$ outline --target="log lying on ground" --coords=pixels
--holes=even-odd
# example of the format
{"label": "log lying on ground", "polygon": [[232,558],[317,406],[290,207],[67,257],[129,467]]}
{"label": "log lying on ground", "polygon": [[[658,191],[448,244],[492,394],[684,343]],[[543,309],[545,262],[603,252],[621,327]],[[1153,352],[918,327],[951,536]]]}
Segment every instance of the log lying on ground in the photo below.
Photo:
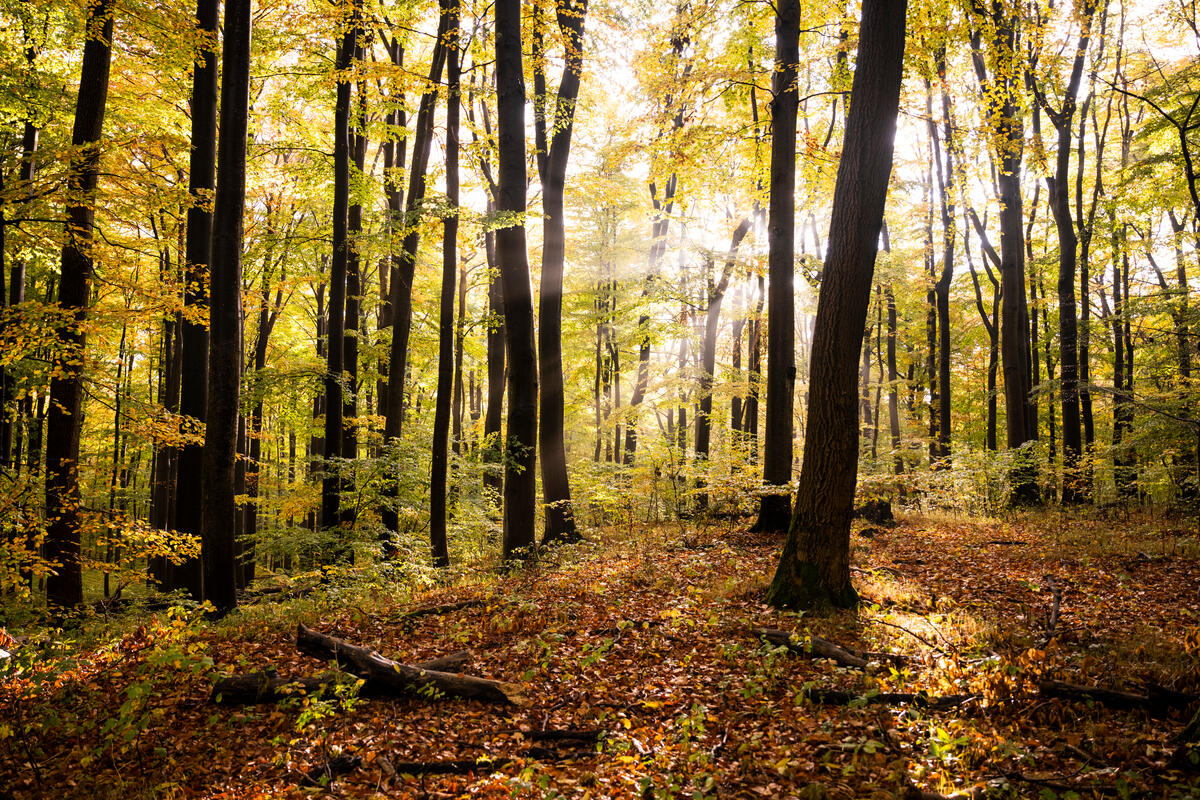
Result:
{"label": "log lying on ground", "polygon": [[[812,658],[823,658],[832,659],[842,666],[857,669],[865,669],[870,661],[883,661],[907,665],[909,659],[902,655],[853,650],[842,647],[828,640],[816,636],[802,637],[800,642],[793,642],[791,633],[779,629],[763,628],[754,628],[753,633],[773,644],[787,647],[790,652]],[[811,643],[811,647],[806,647],[805,643]]]}
{"label": "log lying on ground", "polygon": [[365,679],[374,691],[391,695],[408,695],[431,692],[450,697],[508,704],[518,704],[520,699],[515,687],[494,680],[435,670],[424,669],[419,666],[402,664],[386,657],[371,649],[352,644],[336,637],[326,635],[308,628],[300,623],[297,632],[297,648],[303,653],[325,661],[335,661],[344,669]]}
{"label": "log lying on ground", "polygon": [[857,701],[867,705],[911,705],[930,710],[943,710],[956,707],[975,699],[975,695],[949,695],[938,697],[931,697],[923,693],[880,693],[868,695],[840,690],[812,687],[804,690],[805,697],[812,702],[823,705],[845,706]]}
{"label": "log lying on ground", "polygon": [[1148,694],[1140,694],[1121,690],[1081,685],[1054,680],[1039,683],[1039,693],[1045,696],[1081,701],[1092,701],[1111,708],[1122,709],[1140,709],[1157,714],[1186,707],[1199,699],[1194,696],[1152,686]]}
{"label": "log lying on ground", "polygon": [[[346,679],[345,675],[333,672],[317,676],[292,678],[280,677],[272,671],[222,676],[215,682],[211,698],[213,702],[224,705],[240,705],[277,702],[287,698],[315,694]],[[458,671],[469,659],[469,652],[464,650],[432,660],[413,665],[416,669],[445,672]],[[387,687],[377,686],[368,679],[360,690],[360,694],[370,696],[384,696],[388,694]]]}

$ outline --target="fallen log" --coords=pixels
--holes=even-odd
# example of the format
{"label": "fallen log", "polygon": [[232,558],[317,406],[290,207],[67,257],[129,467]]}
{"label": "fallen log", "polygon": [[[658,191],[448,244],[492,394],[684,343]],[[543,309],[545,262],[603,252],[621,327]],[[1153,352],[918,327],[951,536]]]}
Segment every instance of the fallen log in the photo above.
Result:
{"label": "fallen log", "polygon": [[1198,699],[1191,695],[1153,687],[1148,694],[1142,694],[1103,687],[1079,685],[1057,680],[1039,682],[1039,693],[1045,696],[1085,702],[1090,701],[1115,709],[1141,709],[1158,715],[1171,710],[1184,708]]}
{"label": "fallen log", "polygon": [[[335,672],[320,675],[291,678],[280,677],[272,670],[254,673],[227,675],[217,678],[211,696],[212,702],[223,705],[242,705],[277,702],[288,698],[315,694],[345,680],[345,675]],[[412,666],[418,669],[447,672],[459,670],[469,659],[469,652],[464,650]],[[365,696],[385,696],[389,693],[386,688],[366,679],[359,693]]]}
{"label": "fallen log", "polygon": [[911,705],[930,710],[943,710],[956,707],[975,699],[975,695],[949,695],[938,697],[930,697],[924,693],[879,693],[867,695],[842,690],[811,687],[804,690],[805,697],[812,702],[824,705],[845,706],[857,701],[867,705]]}
{"label": "fallen log", "polygon": [[521,700],[516,687],[494,680],[435,670],[399,663],[369,648],[352,644],[341,639],[314,631],[301,623],[297,630],[297,648],[303,653],[325,661],[332,661],[371,684],[373,690],[393,695],[430,694],[508,704],[519,704]]}
{"label": "fallen log", "polygon": [[792,640],[792,634],[784,630],[765,628],[754,628],[753,633],[773,644],[787,647],[790,652],[812,658],[827,658],[835,661],[842,666],[857,669],[865,669],[871,661],[884,661],[899,664],[907,664],[911,661],[904,655],[854,650],[842,647],[828,640],[815,636],[801,637],[799,642]]}

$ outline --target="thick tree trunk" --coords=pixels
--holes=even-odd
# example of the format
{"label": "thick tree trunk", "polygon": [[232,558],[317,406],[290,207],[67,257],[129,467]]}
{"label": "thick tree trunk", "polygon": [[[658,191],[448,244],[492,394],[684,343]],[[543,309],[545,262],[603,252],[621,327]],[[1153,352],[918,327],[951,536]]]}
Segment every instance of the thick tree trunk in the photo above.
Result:
{"label": "thick tree trunk", "polygon": [[[216,47],[220,0],[198,0],[196,18],[197,30],[211,46],[202,46],[194,66],[191,105],[192,128],[189,167],[189,206],[187,211],[186,236],[184,311],[180,321],[181,355],[181,382],[179,411],[185,418],[203,424],[206,414],[208,385],[208,342],[209,268],[211,263],[213,215],[210,200],[215,185],[217,92],[218,82]],[[187,428],[192,440],[179,448],[173,528],[181,532],[200,536],[203,514],[203,482],[196,477],[202,475],[203,451],[198,428],[189,423]],[[157,576],[165,589],[185,589],[197,600],[202,595],[202,566],[199,558],[193,558]]]}
{"label": "thick tree trunk", "polygon": [[108,92],[113,28],[113,2],[100,0],[88,6],[80,83],[72,137],[72,150],[67,181],[66,240],[62,249],[58,304],[66,321],[58,333],[59,345],[53,358],[53,375],[50,386],[46,446],[46,558],[59,566],[46,580],[47,599],[52,606],[70,608],[83,602],[80,529],[79,451],[83,409],[83,365],[86,349],[85,324],[87,320],[95,263],[92,255],[95,194],[99,176],[101,139]]}
{"label": "thick tree trunk", "polygon": [[216,192],[214,205],[209,362],[209,385],[204,452],[204,503],[203,530],[204,596],[220,613],[236,606],[235,553],[234,535],[236,511],[234,479],[241,365],[241,258],[246,175],[246,143],[248,128],[251,34],[251,0],[226,0],[224,24],[225,38],[222,61],[221,109]]}
{"label": "thick tree trunk", "polygon": [[[537,424],[538,381],[532,300],[524,221],[496,230],[497,259],[503,284],[507,356],[509,365],[507,438],[505,448],[503,556],[510,559],[535,544]],[[526,211],[525,108],[521,38],[521,3],[517,0],[497,0],[495,6],[497,118],[499,157],[497,211],[523,219]]]}
{"label": "thick tree trunk", "polygon": [[825,272],[820,293],[813,343],[804,457],[793,519],[781,559],[766,599],[774,606],[792,608],[850,607],[859,601],[849,579],[849,537],[858,465],[858,437],[855,371],[849,365],[856,364],[870,298],[875,261],[892,162],[893,145],[903,67],[907,2],[890,0],[864,0],[857,66],[854,76],[842,155],[835,187]]}
{"label": "thick tree trunk", "polygon": [[[801,7],[799,0],[779,0],[775,24],[777,47],[771,108],[772,121],[770,191],[767,228],[768,242],[768,327],[765,438],[763,454],[763,487],[758,518],[753,527],[755,531],[784,533],[790,523],[791,510],[788,486],[792,477],[792,461],[794,385],[796,373],[794,331],[794,257],[796,123],[798,110],[799,34]],[[752,410],[757,423],[757,400],[756,396],[747,403],[747,416]],[[752,346],[759,346],[759,324],[756,320]]]}
{"label": "thick tree trunk", "polygon": [[446,154],[446,198],[449,214],[443,219],[442,282],[439,309],[439,344],[437,382],[431,461],[430,519],[430,542],[434,567],[449,567],[447,532],[447,508],[448,446],[454,375],[454,304],[456,287],[459,184],[459,49],[458,44],[459,8],[455,0],[442,0],[441,6],[452,41],[446,44],[447,94]]}
{"label": "thick tree trunk", "polygon": [[[565,229],[564,206],[565,182],[576,105],[583,65],[583,33],[588,0],[561,0],[556,5],[556,17],[565,48],[564,66],[551,119],[553,126],[547,148],[546,115],[542,112],[540,128],[543,146],[539,164],[542,182],[543,232],[542,268],[540,281],[538,358],[541,384],[539,434],[545,522],[542,544],[578,540],[571,499],[564,439],[564,393],[562,369],[562,288],[565,257]],[[544,97],[535,98],[535,107],[544,109]]]}

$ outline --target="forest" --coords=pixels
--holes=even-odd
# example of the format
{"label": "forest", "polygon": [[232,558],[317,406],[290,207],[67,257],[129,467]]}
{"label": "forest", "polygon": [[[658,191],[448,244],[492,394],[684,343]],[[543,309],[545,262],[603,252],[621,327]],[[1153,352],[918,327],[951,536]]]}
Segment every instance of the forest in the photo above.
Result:
{"label": "forest", "polygon": [[1200,379],[1200,65],[1200,6],[1182,0],[377,0],[0,0],[0,798],[519,797],[523,798],[1200,798]]}

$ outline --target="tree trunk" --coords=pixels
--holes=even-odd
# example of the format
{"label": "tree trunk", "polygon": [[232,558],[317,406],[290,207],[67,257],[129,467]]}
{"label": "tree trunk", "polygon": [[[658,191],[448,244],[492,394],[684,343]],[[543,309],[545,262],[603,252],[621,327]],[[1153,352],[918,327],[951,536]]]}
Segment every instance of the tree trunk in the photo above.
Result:
{"label": "tree trunk", "polygon": [[[794,276],[795,178],[796,124],[798,110],[799,34],[801,7],[799,0],[778,0],[775,24],[777,48],[772,101],[770,193],[768,211],[768,328],[765,437],[763,456],[763,490],[754,531],[782,533],[789,527],[791,510],[788,486],[792,477],[792,460],[794,385],[796,373],[794,331]],[[747,402],[747,415],[753,414],[757,423],[757,396]],[[751,345],[758,348],[760,322],[756,321]]]}
{"label": "tree trunk", "polygon": [[[721,309],[726,292],[736,264],[737,254],[744,239],[751,229],[752,218],[748,216],[740,220],[731,237],[729,252],[719,280],[715,286],[710,282],[708,287],[704,334],[701,353],[701,370],[699,378],[699,410],[696,418],[695,457],[699,466],[705,469],[709,454],[711,437],[712,389],[715,373],[715,361]],[[698,495],[699,504],[702,509],[708,506],[707,491]]]}
{"label": "tree trunk", "polygon": [[[344,389],[342,413],[343,421],[341,455],[347,462],[340,480],[341,492],[354,491],[359,442],[357,425],[358,409],[359,340],[363,324],[361,308],[362,290],[361,268],[362,204],[356,199],[352,199],[347,207],[346,228],[346,281],[342,344],[343,352]],[[348,132],[347,143],[354,172],[361,179],[365,171],[365,159],[367,147],[367,88],[364,81],[357,86],[357,105],[354,121]],[[352,530],[356,523],[356,504],[343,503],[340,512],[340,520],[343,527]],[[360,28],[357,32],[357,39],[352,60],[362,62],[367,44],[365,32]]]}
{"label": "tree trunk", "polygon": [[[181,319],[181,382],[179,411],[187,420],[191,441],[185,441],[179,450],[173,527],[181,532],[200,536],[203,514],[203,482],[197,479],[203,468],[203,450],[199,428],[189,420],[202,424],[206,416],[208,384],[208,342],[209,268],[211,263],[213,215],[210,200],[215,185],[217,90],[217,44],[220,0],[198,0],[196,16],[197,28],[207,46],[201,46],[194,69],[191,108],[192,129],[189,168],[189,206],[187,211],[186,234],[184,313]],[[202,595],[202,566],[198,557],[168,569],[168,574],[158,576],[165,589],[186,589],[195,600]]]}
{"label": "tree trunk", "polygon": [[[572,509],[564,437],[564,393],[562,369],[562,288],[565,257],[565,229],[564,206],[565,179],[583,63],[583,35],[588,0],[560,0],[554,7],[565,50],[564,65],[552,118],[553,127],[547,148],[544,79],[540,98],[535,96],[535,107],[543,110],[538,117],[542,147],[538,163],[542,181],[543,237],[542,269],[540,278],[538,359],[541,385],[539,435],[545,518],[542,544],[573,541],[579,538]],[[539,59],[536,74],[542,75],[542,65]]]}
{"label": "tree trunk", "polygon": [[[506,376],[505,342],[507,337],[506,332],[502,282],[497,261],[495,231],[489,230],[484,233],[486,257],[489,275],[488,308],[489,306],[486,349],[488,393],[484,419],[484,487],[499,496],[502,491],[503,482],[501,469],[503,447],[501,439]],[[494,201],[488,198],[488,214],[495,213]]]}
{"label": "tree trunk", "polygon": [[459,186],[459,49],[458,43],[459,7],[454,0],[441,0],[441,12],[446,18],[446,27],[454,40],[446,44],[447,94],[446,160],[446,199],[449,213],[443,220],[443,258],[442,281],[439,311],[439,345],[437,383],[431,462],[430,517],[430,542],[434,567],[449,567],[447,532],[447,498],[448,446],[454,374],[454,316],[455,284],[458,268],[457,246]]}
{"label": "tree trunk", "polygon": [[[973,0],[972,11],[977,16],[988,16],[989,52],[993,75],[988,78],[988,63],[981,45],[983,25],[973,24],[971,39],[974,68],[984,93],[995,142],[1000,211],[1000,253],[1001,305],[1000,346],[1005,386],[1006,444],[1009,449],[1016,450],[1037,438],[1037,423],[1032,394],[1030,327],[1025,281],[1025,258],[1022,227],[1023,211],[1020,180],[1023,151],[1024,129],[1016,96],[1019,78],[1016,28],[1021,11],[1010,11],[999,6],[985,8],[981,0]],[[1031,452],[1018,451],[1010,477],[1011,485],[1010,502],[1018,505],[1038,503],[1037,465]]]}
{"label": "tree trunk", "polygon": [[791,608],[852,607],[859,599],[849,580],[849,537],[858,465],[858,433],[854,368],[868,311],[875,261],[892,162],[893,145],[903,67],[906,1],[864,0],[857,65],[853,82],[842,155],[835,187],[827,255],[813,340],[804,457],[793,519],[781,559],[767,597],[771,606]]}
{"label": "tree trunk", "polygon": [[[496,231],[497,258],[503,283],[507,354],[509,363],[507,440],[505,445],[503,555],[508,560],[535,544],[537,413],[538,382],[531,286],[524,223],[503,226]],[[526,212],[525,107],[521,38],[521,4],[519,0],[497,0],[495,7],[497,118],[499,157],[497,211],[523,219]]]}
{"label": "tree trunk", "polygon": [[[428,88],[422,95],[418,108],[404,218],[405,230],[399,264],[393,272],[390,301],[392,317],[392,337],[389,357],[387,402],[385,410],[384,441],[394,445],[399,438],[405,411],[405,395],[408,349],[412,319],[412,292],[417,253],[420,242],[420,228],[417,223],[426,191],[426,177],[438,91],[446,56],[447,15],[443,12],[440,17],[430,68]],[[395,474],[400,465],[393,459],[385,471],[385,483],[382,519],[385,528],[393,535],[399,530],[398,508],[399,475]]]}
{"label": "tree trunk", "polygon": [[225,38],[222,61],[221,111],[216,193],[214,205],[209,363],[209,387],[204,455],[204,501],[203,534],[204,596],[220,613],[236,606],[235,555],[234,535],[236,511],[234,480],[241,363],[241,257],[246,174],[246,143],[248,126],[251,34],[251,0],[226,0],[224,24]]}
{"label": "tree trunk", "polygon": [[[326,355],[324,436],[327,461],[322,480],[321,528],[328,530],[341,528],[340,503],[343,479],[340,468],[335,468],[328,459],[342,457],[343,429],[346,287],[347,267],[349,246],[347,233],[349,200],[351,83],[349,72],[352,67],[358,38],[360,9],[359,0],[343,0],[343,8],[347,15],[346,28],[338,45],[335,63],[336,93],[333,136],[333,179],[332,246],[328,284],[328,298]],[[342,555],[339,534],[336,550]]]}
{"label": "tree trunk", "polygon": [[47,525],[45,543],[46,558],[59,566],[46,580],[47,600],[53,606],[70,608],[83,601],[80,530],[79,452],[83,407],[83,363],[86,351],[86,325],[95,265],[92,252],[95,209],[93,205],[99,176],[101,139],[108,92],[113,29],[112,0],[100,0],[88,6],[80,84],[72,135],[72,150],[67,181],[66,240],[62,249],[58,304],[66,321],[58,332],[59,344],[53,357],[45,451],[47,462],[45,482]]}
{"label": "tree trunk", "polygon": [[901,448],[901,433],[899,413],[898,382],[899,378],[897,370],[896,353],[896,344],[898,329],[897,310],[893,289],[889,284],[885,291],[887,310],[888,339],[887,344],[888,404],[890,437],[893,456],[894,474],[898,476],[904,473],[905,469],[904,457]]}

